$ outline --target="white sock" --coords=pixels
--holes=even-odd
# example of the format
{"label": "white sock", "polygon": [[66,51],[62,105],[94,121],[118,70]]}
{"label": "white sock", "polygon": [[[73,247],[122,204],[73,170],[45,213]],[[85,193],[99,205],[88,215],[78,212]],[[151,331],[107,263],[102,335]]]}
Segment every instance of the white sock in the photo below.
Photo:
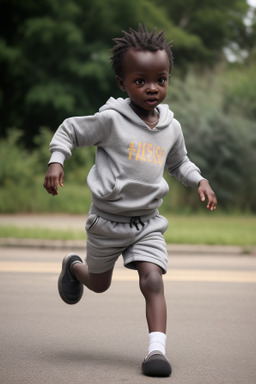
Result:
{"label": "white sock", "polygon": [[161,332],[151,332],[149,335],[149,343],[148,354],[156,350],[162,352],[165,356],[166,342],[167,338],[166,334],[165,334]]}

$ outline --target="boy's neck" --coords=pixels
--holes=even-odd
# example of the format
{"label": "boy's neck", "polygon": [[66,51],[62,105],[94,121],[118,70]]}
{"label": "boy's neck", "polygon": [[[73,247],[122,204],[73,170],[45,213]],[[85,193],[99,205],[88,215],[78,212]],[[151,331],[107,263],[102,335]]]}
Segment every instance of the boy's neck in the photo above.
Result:
{"label": "boy's neck", "polygon": [[152,110],[147,111],[147,110],[142,109],[137,106],[136,106],[131,100],[130,105],[133,110],[146,124],[150,129],[152,129],[158,124],[159,118],[159,113],[156,108]]}
{"label": "boy's neck", "polygon": [[130,106],[135,113],[143,120],[148,120],[149,122],[151,118],[152,120],[158,118],[159,115],[156,109],[150,110],[146,110],[139,107],[131,101],[130,102]]}

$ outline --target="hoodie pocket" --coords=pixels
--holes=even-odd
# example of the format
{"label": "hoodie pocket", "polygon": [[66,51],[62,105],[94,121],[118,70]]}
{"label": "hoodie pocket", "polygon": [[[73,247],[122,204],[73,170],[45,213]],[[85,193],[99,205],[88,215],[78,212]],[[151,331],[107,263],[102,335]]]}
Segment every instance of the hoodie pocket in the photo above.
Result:
{"label": "hoodie pocket", "polygon": [[157,200],[161,198],[168,193],[169,189],[167,182],[163,179],[158,183],[146,183],[141,181],[129,179],[116,179],[115,185],[112,191],[102,197],[103,200],[114,201],[134,201],[135,206],[139,201],[143,205],[149,203],[153,200]]}
{"label": "hoodie pocket", "polygon": [[112,175],[106,175],[106,177],[102,178],[99,174],[95,165],[91,168],[91,169],[88,175],[87,180],[87,184],[93,195],[100,199],[111,199],[116,196],[119,192],[119,186],[118,179],[115,180]]}
{"label": "hoodie pocket", "polygon": [[114,187],[111,192],[106,194],[102,196],[102,199],[107,200],[113,200],[117,198],[120,193],[122,187],[121,186],[120,180],[118,179],[116,179]]}
{"label": "hoodie pocket", "polygon": [[87,182],[94,198],[104,201],[114,201],[118,203],[118,205],[125,205],[126,203],[130,206],[134,204],[134,209],[144,207],[142,208],[152,209],[151,205],[147,208],[147,204],[153,204],[153,208],[157,205],[157,201],[167,194],[169,190],[168,184],[163,177],[157,182],[146,182],[142,180],[136,180],[129,178],[121,178],[111,179],[111,177],[107,177],[103,180],[98,173],[96,167],[93,167],[88,175]]}

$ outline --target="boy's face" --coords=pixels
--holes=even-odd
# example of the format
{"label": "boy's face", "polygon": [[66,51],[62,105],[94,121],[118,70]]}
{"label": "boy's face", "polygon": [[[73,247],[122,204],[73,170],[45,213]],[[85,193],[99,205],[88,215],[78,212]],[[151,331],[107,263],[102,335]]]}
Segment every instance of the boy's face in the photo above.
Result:
{"label": "boy's face", "polygon": [[149,114],[159,104],[165,99],[167,93],[170,65],[168,56],[165,50],[158,50],[154,52],[146,50],[147,51],[138,51],[131,47],[126,53],[123,60],[122,73],[123,73],[122,77],[116,77],[121,90],[127,92],[133,104],[136,108],[136,112],[140,114]]}

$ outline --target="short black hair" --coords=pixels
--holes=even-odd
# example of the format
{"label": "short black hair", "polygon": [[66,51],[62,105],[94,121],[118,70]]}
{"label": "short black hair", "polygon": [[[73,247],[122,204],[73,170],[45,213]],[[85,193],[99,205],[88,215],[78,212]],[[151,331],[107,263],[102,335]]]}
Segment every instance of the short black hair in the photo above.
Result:
{"label": "short black hair", "polygon": [[134,48],[139,51],[147,50],[151,51],[164,50],[166,51],[169,59],[170,65],[170,73],[172,68],[173,64],[172,44],[167,42],[166,43],[164,31],[157,32],[155,28],[152,32],[149,32],[146,26],[139,24],[137,31],[129,27],[129,32],[122,31],[123,37],[112,39],[115,43],[112,49],[112,56],[110,60],[113,69],[116,75],[122,77],[122,66],[123,58],[125,54],[129,48]]}

